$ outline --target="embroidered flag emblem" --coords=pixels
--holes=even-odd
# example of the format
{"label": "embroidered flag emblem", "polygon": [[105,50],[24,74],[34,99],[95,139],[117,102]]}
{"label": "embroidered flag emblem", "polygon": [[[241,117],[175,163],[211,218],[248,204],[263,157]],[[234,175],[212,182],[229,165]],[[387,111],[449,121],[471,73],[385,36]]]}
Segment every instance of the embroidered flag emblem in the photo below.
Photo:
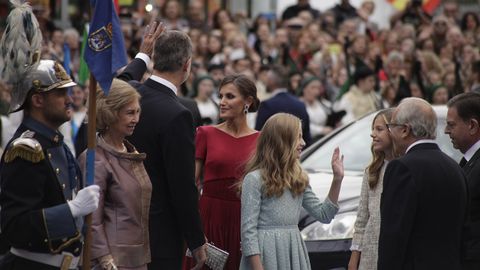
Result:
{"label": "embroidered flag emblem", "polygon": [[90,35],[88,39],[88,44],[90,48],[94,51],[99,52],[104,50],[112,46],[112,24],[110,23],[106,25],[108,26],[104,26],[92,33]]}

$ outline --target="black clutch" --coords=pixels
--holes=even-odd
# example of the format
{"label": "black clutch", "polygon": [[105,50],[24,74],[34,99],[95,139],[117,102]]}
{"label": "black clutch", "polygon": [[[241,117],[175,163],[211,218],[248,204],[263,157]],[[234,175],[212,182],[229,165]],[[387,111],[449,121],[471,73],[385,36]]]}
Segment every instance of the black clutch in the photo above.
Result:
{"label": "black clutch", "polygon": [[[207,259],[205,264],[209,267],[214,270],[223,270],[224,268],[229,255],[229,253],[213,245],[214,244],[207,243]],[[187,248],[186,255],[186,256],[191,257],[192,257],[191,251]]]}

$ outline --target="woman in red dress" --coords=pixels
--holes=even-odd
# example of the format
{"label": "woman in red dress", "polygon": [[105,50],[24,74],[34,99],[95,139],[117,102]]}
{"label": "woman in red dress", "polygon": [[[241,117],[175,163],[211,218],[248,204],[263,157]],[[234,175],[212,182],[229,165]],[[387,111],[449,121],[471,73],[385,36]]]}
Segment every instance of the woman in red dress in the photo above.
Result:
{"label": "woman in red dress", "polygon": [[[259,105],[255,84],[244,75],[229,75],[221,82],[219,94],[220,102],[220,117],[224,122],[214,126],[202,126],[197,129],[195,141],[196,145],[196,166],[195,177],[201,193],[199,206],[205,234],[209,242],[222,249],[228,251],[229,255],[225,269],[238,270],[241,258],[240,243],[240,198],[238,194],[237,183],[244,173],[244,166],[254,150],[259,133],[247,125],[247,113],[256,111]],[[194,264],[188,258],[184,269],[189,269]],[[203,175],[203,186],[199,183]]]}

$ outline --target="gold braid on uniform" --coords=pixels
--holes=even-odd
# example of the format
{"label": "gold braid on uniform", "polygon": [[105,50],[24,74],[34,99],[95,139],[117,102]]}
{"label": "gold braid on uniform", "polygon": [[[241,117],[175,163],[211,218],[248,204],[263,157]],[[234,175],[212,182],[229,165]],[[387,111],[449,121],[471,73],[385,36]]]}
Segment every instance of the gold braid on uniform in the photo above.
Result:
{"label": "gold braid on uniform", "polygon": [[20,137],[16,139],[11,143],[11,147],[6,151],[4,158],[5,163],[11,162],[18,157],[25,160],[29,161],[33,163],[37,163],[41,161],[45,158],[42,148],[40,144],[36,139],[32,138],[34,133],[31,131],[25,131]]}

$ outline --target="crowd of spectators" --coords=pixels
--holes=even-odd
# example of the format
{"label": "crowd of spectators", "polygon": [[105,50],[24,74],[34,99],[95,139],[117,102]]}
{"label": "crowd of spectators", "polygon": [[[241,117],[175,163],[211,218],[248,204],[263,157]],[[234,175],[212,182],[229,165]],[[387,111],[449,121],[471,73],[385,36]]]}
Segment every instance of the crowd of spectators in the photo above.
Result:
{"label": "crowd of spectators", "polygon": [[[132,59],[139,50],[144,28],[151,20],[160,20],[170,29],[177,29],[188,33],[194,44],[191,77],[183,84],[179,95],[195,100],[199,106],[203,123],[218,123],[213,104],[218,101],[218,84],[227,75],[240,73],[246,75],[256,83],[259,98],[263,101],[270,97],[267,72],[274,66],[282,66],[288,75],[288,91],[310,106],[314,102],[307,94],[322,102],[323,110],[328,114],[323,123],[315,122],[317,133],[311,135],[324,135],[345,121],[334,121],[327,126],[328,115],[344,109],[348,119],[354,119],[372,110],[394,106],[403,98],[411,96],[424,98],[433,104],[446,104],[450,98],[460,93],[470,91],[480,91],[480,26],[478,13],[472,12],[460,13],[458,2],[445,0],[432,15],[422,9],[421,1],[411,0],[403,11],[399,11],[390,18],[390,28],[380,28],[370,19],[376,7],[372,0],[364,0],[358,8],[353,7],[348,0],[343,0],[328,10],[320,12],[312,7],[307,0],[300,0],[294,5],[289,7],[277,18],[262,13],[251,19],[244,14],[232,14],[226,9],[216,10],[212,15],[205,14],[204,1],[190,0],[186,8],[177,0],[167,0],[160,6],[155,6],[152,12],[143,14],[124,8],[119,12],[128,56]],[[81,29],[60,29],[53,26],[41,11],[38,15],[44,37],[43,58],[63,61],[65,52],[69,50],[71,71],[75,80],[79,81],[80,58],[82,42]],[[375,104],[369,104],[350,97],[351,102],[342,101],[343,95],[351,89],[360,89],[364,79],[368,80],[365,92],[360,91],[357,96],[370,95]],[[9,96],[8,87],[0,81],[0,113],[7,114]],[[313,90],[305,91],[307,82],[313,82]],[[309,108],[310,118],[317,119],[313,112],[318,110]],[[368,107],[359,111],[353,107],[358,105]],[[84,82],[81,88],[86,92],[88,82]],[[248,117],[254,127],[255,115]],[[352,111],[360,113],[352,116]]]}

